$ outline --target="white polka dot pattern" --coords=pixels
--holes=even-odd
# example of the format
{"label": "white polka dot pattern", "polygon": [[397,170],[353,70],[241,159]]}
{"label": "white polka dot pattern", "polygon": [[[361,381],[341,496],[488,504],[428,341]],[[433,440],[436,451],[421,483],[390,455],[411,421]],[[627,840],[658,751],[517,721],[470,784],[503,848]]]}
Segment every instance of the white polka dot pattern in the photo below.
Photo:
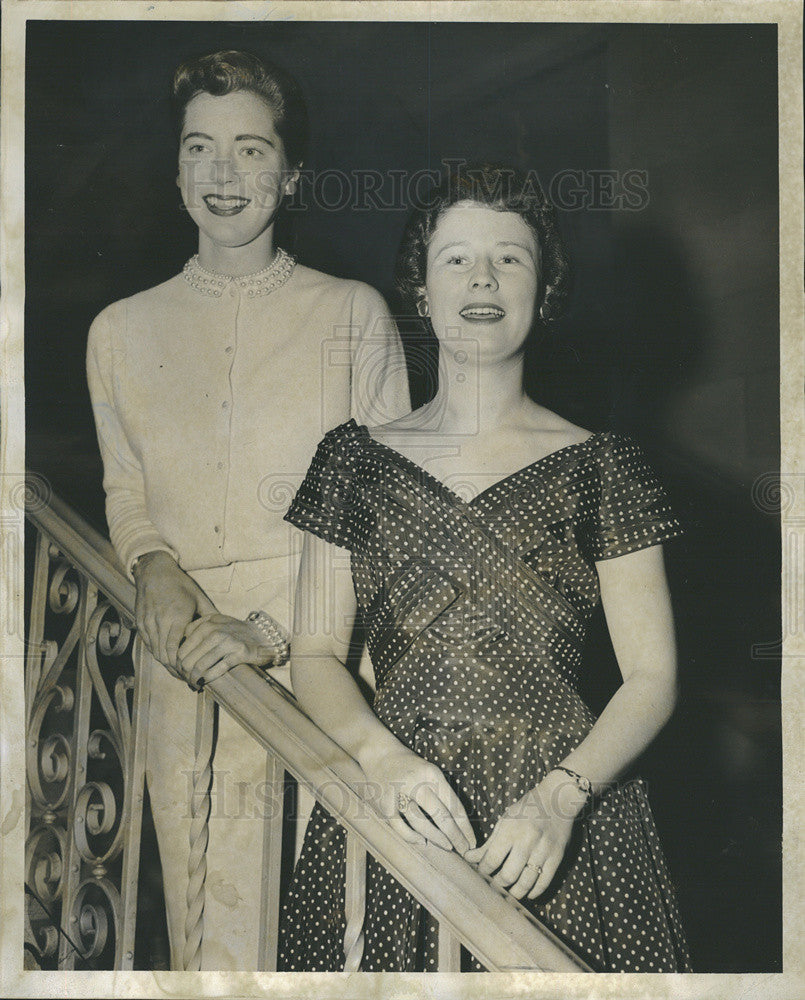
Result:
{"label": "white polka dot pattern", "polygon": [[[531,788],[582,740],[595,720],[574,688],[586,631],[600,595],[594,563],[670,539],[681,532],[662,490],[633,441],[610,434],[598,434],[535,462],[466,503],[425,471],[351,421],[326,434],[287,516],[289,521],[351,551],[353,579],[378,683],[374,710],[383,723],[419,755],[438,764],[462,799],[480,840],[488,836],[502,811]],[[564,861],[547,892],[527,906],[595,969],[610,971],[676,971],[688,968],[687,951],[672,888],[642,782],[632,781],[601,795],[578,823]],[[337,971],[343,968],[345,837],[330,816],[317,805],[283,910],[280,962],[289,970]],[[432,918],[374,859],[369,859],[363,971],[436,971],[438,931]],[[481,968],[473,958],[464,956],[467,969]]]}

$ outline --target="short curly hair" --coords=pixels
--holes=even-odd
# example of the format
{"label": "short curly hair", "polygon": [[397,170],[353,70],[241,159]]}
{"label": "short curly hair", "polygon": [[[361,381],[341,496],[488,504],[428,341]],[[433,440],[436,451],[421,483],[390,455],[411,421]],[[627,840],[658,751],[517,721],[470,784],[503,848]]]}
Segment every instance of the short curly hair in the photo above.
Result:
{"label": "short curly hair", "polygon": [[449,208],[459,202],[472,201],[500,211],[517,213],[533,233],[541,252],[541,301],[539,309],[540,318],[547,321],[559,316],[567,304],[572,280],[570,261],[559,230],[555,208],[547,199],[533,171],[527,174],[510,167],[494,164],[453,167],[431,192],[422,205],[415,208],[405,227],[397,260],[395,275],[396,288],[407,305],[413,306],[421,296],[425,283],[428,247],[440,217]]}
{"label": "short curly hair", "polygon": [[237,50],[223,50],[192,58],[179,65],[173,76],[171,95],[174,123],[179,136],[183,127],[186,108],[191,99],[201,93],[220,96],[242,91],[254,93],[265,101],[272,113],[277,134],[282,138],[289,163],[295,167],[303,162],[307,146],[309,126],[307,108],[299,84],[291,75],[278,66],[251,53]]}

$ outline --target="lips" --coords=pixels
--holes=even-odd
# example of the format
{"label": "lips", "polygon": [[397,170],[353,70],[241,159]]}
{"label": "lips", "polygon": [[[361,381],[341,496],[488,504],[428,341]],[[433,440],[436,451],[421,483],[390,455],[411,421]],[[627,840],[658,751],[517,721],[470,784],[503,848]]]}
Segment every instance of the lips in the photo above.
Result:
{"label": "lips", "polygon": [[234,195],[229,195],[207,194],[203,199],[207,207],[214,215],[221,216],[232,216],[241,212],[250,203],[250,199]]}
{"label": "lips", "polygon": [[505,317],[505,311],[500,306],[490,303],[471,303],[460,310],[459,315],[464,319],[470,322],[496,322]]}

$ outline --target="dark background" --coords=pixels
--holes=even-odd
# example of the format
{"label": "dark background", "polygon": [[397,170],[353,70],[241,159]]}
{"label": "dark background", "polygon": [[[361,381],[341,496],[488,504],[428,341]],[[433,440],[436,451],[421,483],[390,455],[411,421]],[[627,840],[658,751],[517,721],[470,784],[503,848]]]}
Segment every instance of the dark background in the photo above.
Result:
{"label": "dark background", "polygon": [[[668,546],[668,566],[678,623],[682,699],[672,721],[642,761],[698,972],[781,970],[781,751],[779,694],[780,524],[762,477],[779,469],[779,381],[776,27],[767,25],[622,25],[498,24],[28,22],[26,81],[26,460],[93,524],[105,529],[99,460],[84,374],[85,333],[105,304],[171,277],[195,250],[195,232],[175,188],[176,157],[166,95],[172,69],[186,55],[227,47],[247,48],[279,62],[299,77],[313,117],[310,170],[351,172],[438,169],[443,158],[494,159],[537,170],[547,185],[563,171],[582,171],[577,192],[559,214],[578,274],[572,306],[530,359],[529,387],[539,400],[591,429],[613,428],[638,438],[659,470],[686,529],[685,538]],[[357,196],[335,211],[338,187],[323,188],[328,205],[313,204],[314,185],[306,185],[283,224],[283,242],[308,266],[370,282],[394,302],[391,285],[394,258],[408,204],[379,209]],[[601,620],[591,634],[585,695],[599,709],[618,678]],[[635,211],[611,201],[592,171],[645,171],[647,195]],[[415,398],[421,402],[428,392],[419,345],[411,343]]]}

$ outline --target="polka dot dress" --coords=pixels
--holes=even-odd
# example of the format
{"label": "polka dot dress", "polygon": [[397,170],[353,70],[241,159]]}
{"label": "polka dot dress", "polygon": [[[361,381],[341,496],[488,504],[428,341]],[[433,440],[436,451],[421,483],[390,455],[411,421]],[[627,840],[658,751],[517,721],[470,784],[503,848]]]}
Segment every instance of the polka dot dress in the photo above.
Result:
{"label": "polka dot dress", "polygon": [[[461,798],[481,844],[503,811],[530,790],[585,737],[595,720],[574,687],[588,624],[600,598],[595,563],[662,542],[681,533],[661,488],[633,441],[605,432],[551,454],[504,479],[467,502],[399,452],[372,439],[367,430],[351,421],[326,434],[286,517],[292,523],[350,551],[353,579],[378,684],[373,710],[406,746],[439,766]],[[690,968],[673,890],[642,781],[636,780],[601,794],[577,823],[564,859],[550,887],[539,899],[522,903],[597,971],[666,972]],[[322,807],[316,806],[283,908],[279,966],[285,970],[340,971],[345,963],[345,834]],[[368,859],[363,971],[437,971],[437,926],[425,910],[372,857]],[[471,956],[464,956],[467,970],[482,968]]]}

